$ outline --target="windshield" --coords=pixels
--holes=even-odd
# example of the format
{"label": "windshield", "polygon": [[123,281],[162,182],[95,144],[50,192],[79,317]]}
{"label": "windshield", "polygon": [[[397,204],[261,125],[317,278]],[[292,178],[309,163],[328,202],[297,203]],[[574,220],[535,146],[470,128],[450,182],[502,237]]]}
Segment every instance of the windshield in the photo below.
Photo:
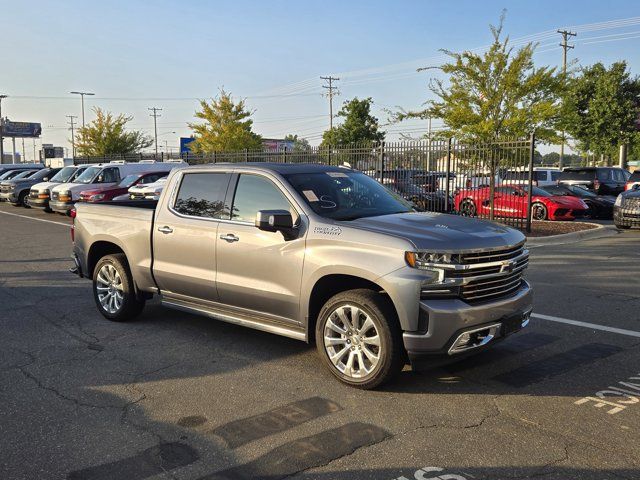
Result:
{"label": "windshield", "polygon": [[587,197],[596,197],[597,195],[590,191],[583,188],[579,186],[567,186],[568,189],[576,195],[580,197],[586,198]]}
{"label": "windshield", "polygon": [[65,183],[69,181],[69,180],[76,170],[76,168],[72,166],[68,166],[63,168],[55,175],[49,180],[52,182],[56,182]]}
{"label": "windshield", "polygon": [[96,176],[102,169],[102,167],[89,167],[73,181],[75,182],[73,183],[86,184],[92,183],[92,181]]}
{"label": "windshield", "polygon": [[134,184],[140,177],[140,175],[138,174],[133,174],[125,176],[118,185],[118,187],[124,188],[128,188]]}
{"label": "windshield", "polygon": [[[534,186],[531,186],[532,190],[531,191],[533,196],[548,197],[554,196],[552,194],[538,187]],[[526,187],[524,190],[527,191]]]}
{"label": "windshield", "polygon": [[0,180],[3,180],[12,178],[20,172],[14,170],[10,170],[5,172],[0,175]]}
{"label": "windshield", "polygon": [[347,170],[343,172],[333,171],[323,172],[290,174],[284,176],[292,186],[306,202],[314,212],[326,218],[337,220],[353,220],[359,218],[409,212],[413,211],[411,205],[399,196],[393,193],[372,178],[362,173]]}
{"label": "windshield", "polygon": [[20,173],[14,177],[13,176],[13,180],[24,179],[22,178],[27,178],[34,174],[37,171],[31,171],[27,170]]}

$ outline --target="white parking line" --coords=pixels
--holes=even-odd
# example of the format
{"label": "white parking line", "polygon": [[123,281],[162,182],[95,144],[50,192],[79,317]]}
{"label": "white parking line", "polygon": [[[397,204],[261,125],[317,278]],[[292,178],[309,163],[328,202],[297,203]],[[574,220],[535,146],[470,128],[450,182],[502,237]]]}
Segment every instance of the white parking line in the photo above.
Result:
{"label": "white parking line", "polygon": [[68,223],[58,222],[50,220],[36,218],[29,216],[0,211],[1,214],[3,214],[22,218],[49,223],[66,226],[66,227],[70,227],[72,225]]}
{"label": "white parking line", "polygon": [[532,313],[531,316],[539,319],[562,323],[597,330],[610,332],[628,336],[640,338],[640,332],[612,327],[591,323],[573,320],[552,316],[534,313]]}

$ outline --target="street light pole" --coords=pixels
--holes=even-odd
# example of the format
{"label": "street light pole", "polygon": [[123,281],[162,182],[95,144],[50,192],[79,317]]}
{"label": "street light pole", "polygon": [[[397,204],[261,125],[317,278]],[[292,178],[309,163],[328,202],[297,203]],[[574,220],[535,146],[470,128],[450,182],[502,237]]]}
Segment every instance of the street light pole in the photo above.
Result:
{"label": "street light pole", "polygon": [[0,94],[0,163],[3,163],[4,159],[3,137],[3,132],[2,101],[3,99],[7,98],[7,95],[3,94]]}
{"label": "street light pole", "polygon": [[82,115],[82,124],[83,130],[85,127],[85,122],[84,101],[84,97],[85,95],[92,96],[96,93],[86,92],[73,91],[69,93],[72,94],[81,95]]}

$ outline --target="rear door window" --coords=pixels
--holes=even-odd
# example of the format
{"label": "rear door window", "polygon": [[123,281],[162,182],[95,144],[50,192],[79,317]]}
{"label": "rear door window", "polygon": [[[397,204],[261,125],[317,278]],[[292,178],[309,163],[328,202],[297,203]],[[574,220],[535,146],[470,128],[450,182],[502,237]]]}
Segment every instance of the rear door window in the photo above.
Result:
{"label": "rear door window", "polygon": [[173,208],[177,213],[188,216],[204,218],[221,219],[229,219],[230,211],[229,207],[225,203],[225,197],[230,178],[230,174],[223,172],[217,173],[189,173],[184,175],[177,194]]}
{"label": "rear door window", "polygon": [[552,171],[550,172],[551,176],[551,180],[555,182],[556,181],[560,178],[561,171]]}
{"label": "rear door window", "polygon": [[613,169],[612,169],[602,168],[604,169],[599,169],[597,172],[597,177],[600,182],[613,181],[615,180],[614,173]]}
{"label": "rear door window", "polygon": [[592,181],[595,177],[595,171],[592,169],[588,169],[584,170],[573,170],[563,171],[560,176],[561,180],[588,181]]}

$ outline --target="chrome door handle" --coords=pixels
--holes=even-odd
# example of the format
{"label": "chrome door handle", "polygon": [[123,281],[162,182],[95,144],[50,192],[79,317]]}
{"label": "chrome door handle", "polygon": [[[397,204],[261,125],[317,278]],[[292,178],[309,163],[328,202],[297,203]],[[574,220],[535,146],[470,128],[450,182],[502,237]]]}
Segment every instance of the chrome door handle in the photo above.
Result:
{"label": "chrome door handle", "polygon": [[239,241],[239,237],[233,234],[228,234],[224,235],[220,235],[220,237],[219,238],[226,241],[230,243],[233,242]]}
{"label": "chrome door handle", "polygon": [[167,234],[168,234],[173,232],[173,229],[167,226],[162,226],[164,227],[159,227],[157,230],[162,233]]}

